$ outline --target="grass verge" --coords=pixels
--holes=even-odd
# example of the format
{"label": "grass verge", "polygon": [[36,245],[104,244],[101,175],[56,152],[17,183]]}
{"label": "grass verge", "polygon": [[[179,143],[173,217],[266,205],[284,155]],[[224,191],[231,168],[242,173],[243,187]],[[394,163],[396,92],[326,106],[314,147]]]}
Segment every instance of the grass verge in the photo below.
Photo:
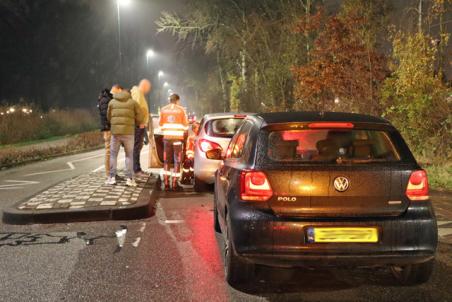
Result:
{"label": "grass verge", "polygon": [[14,147],[9,147],[0,149],[0,169],[8,168],[25,163],[47,159],[63,155],[71,154],[79,152],[91,150],[99,148],[103,145],[103,139],[101,133],[97,130],[92,132],[88,132],[75,135],[67,140],[63,145],[54,146],[50,145],[46,148],[29,146],[31,148],[22,148],[18,149]]}
{"label": "grass verge", "polygon": [[428,165],[424,167],[428,174],[429,184],[432,189],[444,191],[452,191],[452,163],[446,163],[442,164],[436,164]]}

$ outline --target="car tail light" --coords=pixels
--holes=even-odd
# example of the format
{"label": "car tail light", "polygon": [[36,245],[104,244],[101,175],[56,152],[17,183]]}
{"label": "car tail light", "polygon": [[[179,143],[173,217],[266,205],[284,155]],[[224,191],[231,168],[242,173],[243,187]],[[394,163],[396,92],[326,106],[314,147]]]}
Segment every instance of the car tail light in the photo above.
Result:
{"label": "car tail light", "polygon": [[257,171],[243,171],[241,174],[241,199],[247,201],[267,201],[273,196],[273,192],[270,185],[265,173]]}
{"label": "car tail light", "polygon": [[423,170],[418,170],[411,173],[406,190],[406,195],[411,201],[428,200],[429,198],[429,191],[427,173]]}
{"label": "car tail light", "polygon": [[247,115],[243,114],[236,114],[235,113],[234,118],[242,118],[243,119],[247,117]]}
{"label": "car tail light", "polygon": [[208,141],[210,140],[200,139],[199,142],[199,146],[202,152],[206,152],[217,149],[222,150],[222,147],[218,144],[214,142]]}
{"label": "car tail light", "polygon": [[340,129],[350,129],[354,128],[354,124],[353,123],[343,122],[319,122],[315,123],[311,123],[307,126],[311,129],[323,129],[327,128]]}

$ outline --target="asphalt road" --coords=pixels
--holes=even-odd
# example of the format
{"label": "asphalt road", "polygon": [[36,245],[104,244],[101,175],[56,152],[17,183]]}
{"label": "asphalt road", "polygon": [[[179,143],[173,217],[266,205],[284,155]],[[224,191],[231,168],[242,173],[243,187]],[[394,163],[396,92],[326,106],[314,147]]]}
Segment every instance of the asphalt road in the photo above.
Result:
{"label": "asphalt road", "polygon": [[[452,245],[440,242],[435,270],[432,279],[426,284],[415,287],[403,287],[395,285],[387,269],[274,270],[261,268],[254,283],[239,289],[230,288],[224,281],[222,253],[223,242],[220,236],[214,233],[212,225],[212,194],[178,193],[163,193],[157,202],[154,216],[144,220],[19,226],[0,225],[0,301],[386,301],[452,301]],[[0,172],[0,207],[3,208],[65,179],[100,168],[102,164],[102,152],[96,151],[28,165]],[[128,229],[125,246],[119,250],[114,233],[121,225],[125,225]]]}

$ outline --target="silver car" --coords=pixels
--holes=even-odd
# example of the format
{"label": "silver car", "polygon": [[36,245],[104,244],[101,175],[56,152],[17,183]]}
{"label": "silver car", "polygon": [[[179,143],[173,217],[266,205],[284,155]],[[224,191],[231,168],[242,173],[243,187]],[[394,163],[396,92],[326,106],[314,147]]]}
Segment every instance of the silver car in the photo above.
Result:
{"label": "silver car", "polygon": [[243,120],[250,113],[215,113],[215,114],[206,114],[201,121],[197,137],[195,142],[194,153],[194,172],[195,180],[194,187],[195,191],[199,192],[207,190],[214,182],[215,178],[215,173],[221,164],[221,160],[209,159],[211,153],[220,152],[224,155],[231,139],[240,126]]}

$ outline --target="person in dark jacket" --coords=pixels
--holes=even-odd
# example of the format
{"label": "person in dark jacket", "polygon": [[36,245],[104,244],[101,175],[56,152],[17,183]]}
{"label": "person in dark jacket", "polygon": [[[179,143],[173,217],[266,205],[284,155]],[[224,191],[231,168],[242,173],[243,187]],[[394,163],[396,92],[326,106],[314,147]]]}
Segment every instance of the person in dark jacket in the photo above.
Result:
{"label": "person in dark jacket", "polygon": [[105,146],[105,169],[107,177],[110,175],[110,145],[111,137],[110,124],[107,118],[107,112],[109,103],[112,99],[112,95],[108,89],[103,89],[98,98],[98,106],[100,118],[100,129],[103,135]]}

